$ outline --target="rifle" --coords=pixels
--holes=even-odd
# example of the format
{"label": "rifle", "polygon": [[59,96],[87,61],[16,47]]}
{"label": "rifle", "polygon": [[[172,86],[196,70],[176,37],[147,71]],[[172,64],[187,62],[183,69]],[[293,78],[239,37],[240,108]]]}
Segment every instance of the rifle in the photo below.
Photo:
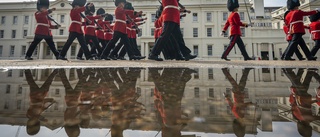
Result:
{"label": "rifle", "polygon": [[48,15],[47,16],[49,20],[54,22],[57,26],[61,26],[57,21],[52,18],[52,16]]}

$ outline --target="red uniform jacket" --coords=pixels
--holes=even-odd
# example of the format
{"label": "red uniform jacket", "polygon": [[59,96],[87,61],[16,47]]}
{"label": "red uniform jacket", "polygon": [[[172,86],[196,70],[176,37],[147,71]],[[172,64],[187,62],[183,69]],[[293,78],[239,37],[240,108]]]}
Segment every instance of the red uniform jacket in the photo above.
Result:
{"label": "red uniform jacket", "polygon": [[[134,27],[134,23],[132,21],[131,26],[131,38],[136,39],[137,37],[137,29],[139,28],[132,28]],[[137,18],[135,19],[134,20],[134,21],[137,26],[142,25],[142,23],[137,23],[144,20],[141,18]]]}
{"label": "red uniform jacket", "polygon": [[49,21],[47,15],[49,14],[48,11],[44,11],[46,12],[37,12],[35,13],[35,17],[37,22],[37,26],[35,32],[36,35],[39,35],[52,36],[51,30],[49,30],[55,28],[55,26],[51,25],[51,21]]}
{"label": "red uniform jacket", "polygon": [[159,33],[158,35],[159,31],[159,27],[160,29],[159,24],[159,19],[157,19],[157,21],[156,19],[154,23],[155,29],[154,34],[154,38],[157,39],[159,38]]}
{"label": "red uniform jacket", "polygon": [[163,20],[164,22],[169,21],[174,22],[180,25],[180,12],[178,4],[178,1],[176,0],[162,0],[162,6],[164,7],[163,10],[162,14],[163,16]]}
{"label": "red uniform jacket", "polygon": [[293,10],[289,12],[285,19],[288,23],[289,27],[289,33],[291,34],[300,33],[305,34],[303,19],[304,16],[312,15],[317,13],[318,12],[314,10],[314,11],[305,12],[300,10]]}
{"label": "red uniform jacket", "polygon": [[312,37],[313,40],[320,40],[320,21],[315,21],[314,23],[313,21],[310,25],[310,33]]}
{"label": "red uniform jacket", "polygon": [[132,28],[132,24],[131,23],[127,23],[126,25],[127,33],[128,38],[132,38],[131,32]]}
{"label": "red uniform jacket", "polygon": [[80,13],[85,11],[85,7],[80,7],[82,8],[72,9],[71,8],[70,17],[72,21],[72,22],[69,28],[69,32],[76,32],[82,34],[83,34],[82,27],[81,29],[82,23],[82,19],[80,15]]}
{"label": "red uniform jacket", "polygon": [[283,30],[286,36],[286,40],[289,41],[293,40],[292,39],[292,34],[291,36],[288,32],[289,30],[288,26],[284,25],[283,28]]}
{"label": "red uniform jacket", "polygon": [[241,31],[240,27],[243,26],[244,28],[245,24],[240,21],[240,17],[238,13],[236,12],[232,12],[228,18],[228,20],[227,20],[223,29],[223,31],[226,31],[227,30],[229,26],[231,26],[230,33],[228,33],[232,36],[233,35],[240,35],[241,37]]}
{"label": "red uniform jacket", "polygon": [[115,18],[116,18],[114,27],[114,31],[117,31],[122,33],[127,34],[126,23],[126,19],[127,19],[126,15],[132,16],[134,15],[134,11],[132,10],[126,10],[122,8],[117,7],[115,10]]}
{"label": "red uniform jacket", "polygon": [[91,22],[91,24],[87,24],[85,28],[85,35],[96,36],[95,31],[96,31],[96,27],[94,22],[97,18],[98,19],[102,17],[99,15],[97,16],[86,16]]}
{"label": "red uniform jacket", "polygon": [[106,41],[107,39],[108,41],[112,39],[113,38],[113,29],[114,25],[113,24],[109,25],[111,24],[107,24],[105,25],[109,26],[110,29],[112,29],[112,30],[108,30],[106,31],[104,36]]}
{"label": "red uniform jacket", "polygon": [[99,19],[97,22],[97,23],[103,28],[96,31],[96,36],[100,39],[101,39],[105,40],[104,33],[104,32],[108,30],[106,26],[108,23],[110,27],[110,22],[108,21],[103,21]]}
{"label": "red uniform jacket", "polygon": [[164,23],[163,20],[163,16],[159,16],[161,17],[158,19],[159,30],[158,31],[158,36],[159,38],[162,33],[162,28],[164,24],[162,23]]}

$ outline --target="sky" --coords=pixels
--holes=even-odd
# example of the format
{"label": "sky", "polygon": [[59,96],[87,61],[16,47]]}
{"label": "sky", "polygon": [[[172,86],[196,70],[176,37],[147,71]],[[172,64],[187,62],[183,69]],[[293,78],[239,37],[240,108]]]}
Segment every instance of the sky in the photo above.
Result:
{"label": "sky", "polygon": [[[286,0],[264,0],[265,5],[266,7],[275,6],[285,6],[286,4]],[[0,0],[0,2],[14,2],[29,1],[36,1],[34,0]],[[238,0],[240,1],[242,0]]]}

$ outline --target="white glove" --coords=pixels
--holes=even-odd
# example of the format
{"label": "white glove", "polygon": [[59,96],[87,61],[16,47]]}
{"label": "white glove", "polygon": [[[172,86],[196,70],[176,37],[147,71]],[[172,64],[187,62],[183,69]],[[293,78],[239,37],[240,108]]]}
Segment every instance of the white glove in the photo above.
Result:
{"label": "white glove", "polygon": [[226,32],[224,31],[223,30],[220,34],[220,36],[224,36]]}
{"label": "white glove", "polygon": [[249,27],[250,26],[251,27],[254,25],[251,23],[246,25]]}

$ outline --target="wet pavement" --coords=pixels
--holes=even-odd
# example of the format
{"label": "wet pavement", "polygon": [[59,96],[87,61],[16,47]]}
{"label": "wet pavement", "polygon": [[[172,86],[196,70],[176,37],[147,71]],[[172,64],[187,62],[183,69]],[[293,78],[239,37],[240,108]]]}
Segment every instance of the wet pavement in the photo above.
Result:
{"label": "wet pavement", "polygon": [[320,136],[320,71],[315,67],[299,68],[290,67],[286,68],[259,68],[255,67],[249,68],[242,67],[231,68],[212,67],[208,66],[204,67],[193,66],[193,68],[179,67],[178,66],[169,68],[155,67],[143,68],[132,67],[92,68],[36,69],[11,69],[3,68],[0,72],[0,130],[3,137],[23,137],[27,136],[48,137],[86,137],[90,136],[99,137],[206,137],[219,136],[223,137],[240,136],[274,136],[279,137]]}

